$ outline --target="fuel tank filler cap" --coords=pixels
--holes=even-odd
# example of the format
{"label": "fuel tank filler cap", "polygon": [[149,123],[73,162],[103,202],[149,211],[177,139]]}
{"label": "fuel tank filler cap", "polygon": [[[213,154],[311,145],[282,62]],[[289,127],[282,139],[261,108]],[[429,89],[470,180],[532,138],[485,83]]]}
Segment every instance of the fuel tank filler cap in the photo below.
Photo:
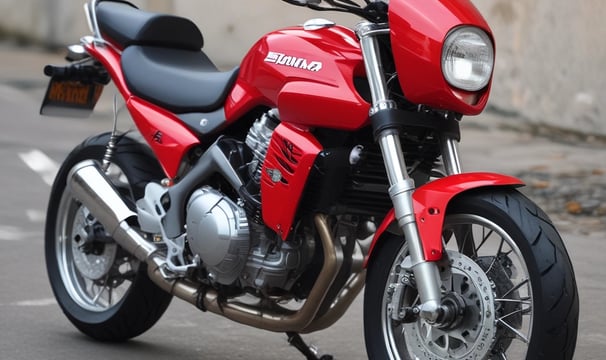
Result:
{"label": "fuel tank filler cap", "polygon": [[308,20],[303,24],[303,26],[304,30],[309,31],[313,31],[331,27],[336,25],[336,23],[330,20],[329,20],[322,18],[316,18]]}

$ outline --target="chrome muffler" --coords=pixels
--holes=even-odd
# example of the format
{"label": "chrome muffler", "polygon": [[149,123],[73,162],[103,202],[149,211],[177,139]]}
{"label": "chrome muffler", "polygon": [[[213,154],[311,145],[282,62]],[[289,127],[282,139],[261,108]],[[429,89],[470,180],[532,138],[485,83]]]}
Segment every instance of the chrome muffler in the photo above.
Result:
{"label": "chrome muffler", "polygon": [[125,203],[113,185],[107,178],[97,162],[90,160],[86,160],[75,165],[70,171],[67,178],[67,188],[75,198],[82,202],[120,246],[140,260],[145,262],[158,249],[155,245],[147,241],[129,225],[129,221],[135,220],[137,216]]}
{"label": "chrome muffler", "polygon": [[[319,232],[325,256],[322,270],[307,299],[299,310],[276,309],[270,310],[251,305],[222,300],[214,289],[207,289],[187,279],[178,279],[167,277],[164,272],[165,256],[158,251],[158,247],[144,238],[132,226],[138,215],[128,207],[101,168],[99,163],[91,160],[87,160],[77,164],[71,169],[67,179],[67,188],[93,215],[120,246],[143,262],[147,263],[147,273],[151,280],[162,289],[202,309],[207,310],[244,324],[272,331],[286,331],[303,332],[307,329],[323,328],[337,319],[340,315],[342,306],[334,306],[337,310],[331,311],[325,316],[316,319],[316,315],[343,263],[343,255],[339,242],[333,238],[324,215],[316,215],[315,223]],[[348,305],[359,291],[364,283],[363,279],[357,281],[355,288],[343,303]]]}

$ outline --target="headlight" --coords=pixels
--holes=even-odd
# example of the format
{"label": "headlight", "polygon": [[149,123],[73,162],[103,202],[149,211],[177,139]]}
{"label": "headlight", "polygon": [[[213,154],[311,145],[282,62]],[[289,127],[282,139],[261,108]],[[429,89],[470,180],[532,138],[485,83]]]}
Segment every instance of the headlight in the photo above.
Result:
{"label": "headlight", "polygon": [[494,48],[491,39],[483,30],[476,27],[464,26],[453,30],[447,35],[442,52],[442,70],[445,78],[449,84],[460,89],[470,91],[476,91],[480,90],[486,86],[490,80],[492,74],[494,63]]}

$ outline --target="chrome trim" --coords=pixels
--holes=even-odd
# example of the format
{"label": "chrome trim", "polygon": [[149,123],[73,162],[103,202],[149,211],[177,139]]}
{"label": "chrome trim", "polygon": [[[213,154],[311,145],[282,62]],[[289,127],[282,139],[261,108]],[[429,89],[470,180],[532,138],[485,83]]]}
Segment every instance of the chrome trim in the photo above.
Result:
{"label": "chrome trim", "polygon": [[462,174],[462,169],[458,149],[458,145],[456,140],[449,137],[444,136],[440,139],[442,150],[442,160],[446,174],[449,175]]}
{"label": "chrome trim", "polygon": [[396,105],[394,101],[388,99],[385,79],[380,56],[379,45],[376,36],[390,33],[386,24],[360,23],[355,30],[359,39],[371,93],[372,101],[372,106],[370,110],[370,116],[384,109],[395,109]]}
{"label": "chrome trim", "polygon": [[[389,183],[392,186],[399,183],[406,182],[409,178],[407,171],[401,143],[398,130],[393,129],[382,131],[377,140],[382,152],[383,159],[386,165],[386,169],[388,177]],[[414,188],[414,184],[410,185]]]}
{"label": "chrome trim", "polygon": [[90,4],[88,3],[84,3],[83,8],[85,13],[86,21],[87,19],[87,24],[91,33],[94,33],[94,27],[92,18],[92,14],[90,12]]}
{"label": "chrome trim", "polygon": [[89,4],[85,4],[85,10],[87,17],[88,23],[92,30],[95,39],[94,40],[95,44],[100,45],[105,43],[101,35],[97,19],[96,11],[96,7],[100,0],[90,0]]}
{"label": "chrome trim", "polygon": [[90,56],[84,47],[80,44],[75,44],[67,47],[68,52],[66,56],[66,60],[67,59],[70,61],[80,61],[91,58],[90,57]]}
{"label": "chrome trim", "polygon": [[307,31],[313,31],[320,30],[326,28],[332,27],[336,25],[336,23],[330,20],[322,18],[313,18],[315,19],[310,19],[306,21],[303,25],[303,29]]}
{"label": "chrome trim", "polygon": [[369,36],[386,35],[390,34],[390,29],[388,23],[382,23],[360,22],[355,29],[356,34],[360,38]]}

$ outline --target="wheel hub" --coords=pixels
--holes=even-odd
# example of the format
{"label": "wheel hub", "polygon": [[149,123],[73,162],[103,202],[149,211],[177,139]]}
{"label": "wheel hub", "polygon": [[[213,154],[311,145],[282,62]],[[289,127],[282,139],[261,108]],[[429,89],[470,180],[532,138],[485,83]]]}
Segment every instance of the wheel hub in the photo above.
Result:
{"label": "wheel hub", "polygon": [[461,323],[464,317],[465,313],[466,306],[465,299],[460,295],[453,292],[449,292],[442,300],[442,313],[438,320],[437,324],[435,326],[445,331],[451,330],[457,328]]}
{"label": "wheel hub", "polygon": [[115,260],[118,246],[114,243],[108,243],[104,241],[96,242],[95,227],[96,220],[90,214],[86,208],[80,207],[74,223],[71,245],[74,264],[82,276],[91,280],[98,280],[105,276],[110,270]]}
{"label": "wheel hub", "polygon": [[457,252],[448,251],[451,270],[451,276],[443,280],[442,286],[446,293],[443,299],[444,311],[438,323],[432,324],[420,319],[413,323],[405,324],[405,335],[409,351],[418,359],[432,360],[445,359],[482,359],[486,357],[496,334],[494,297],[491,282],[481,267],[468,257]]}

